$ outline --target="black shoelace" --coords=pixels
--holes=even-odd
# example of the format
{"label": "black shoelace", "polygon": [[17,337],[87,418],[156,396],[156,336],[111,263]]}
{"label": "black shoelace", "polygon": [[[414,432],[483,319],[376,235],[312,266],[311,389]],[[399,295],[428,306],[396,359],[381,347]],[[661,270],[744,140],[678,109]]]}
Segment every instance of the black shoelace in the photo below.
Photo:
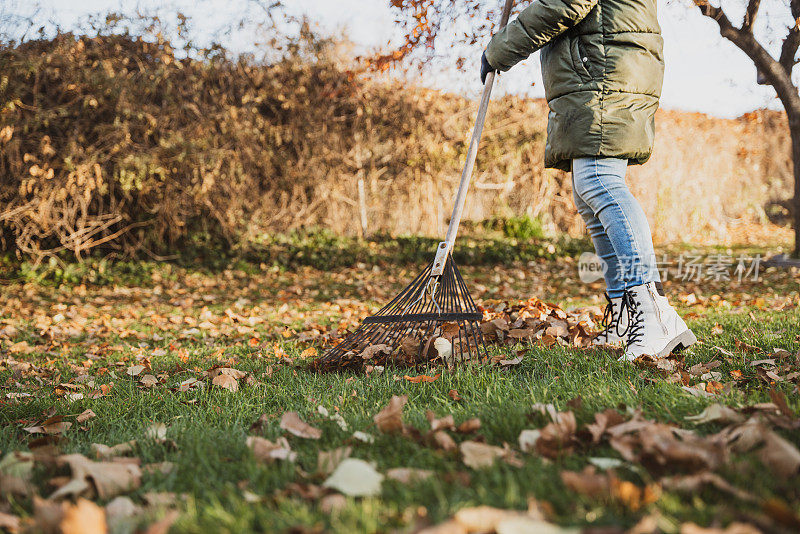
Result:
{"label": "black shoelace", "polygon": [[612,301],[608,293],[603,293],[607,301],[607,304],[604,310],[603,318],[601,324],[603,326],[603,330],[598,334],[598,338],[602,337],[607,341],[610,332],[612,328],[616,329],[618,322],[614,322],[613,307]]}
{"label": "black shoelace", "polygon": [[633,292],[626,289],[624,291],[620,308],[620,318],[626,311],[628,320],[625,328],[621,333],[619,330],[619,325],[621,321],[618,320],[616,324],[616,332],[619,337],[623,338],[627,335],[626,341],[628,345],[632,344],[639,340],[643,335],[644,322],[642,317],[643,313],[640,308],[640,303],[635,300]]}

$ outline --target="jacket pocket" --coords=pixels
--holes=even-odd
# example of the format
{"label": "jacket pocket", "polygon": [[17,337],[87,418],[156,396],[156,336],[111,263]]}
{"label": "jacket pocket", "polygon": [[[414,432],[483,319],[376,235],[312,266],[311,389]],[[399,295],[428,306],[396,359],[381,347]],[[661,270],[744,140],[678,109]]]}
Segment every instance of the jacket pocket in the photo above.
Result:
{"label": "jacket pocket", "polygon": [[588,69],[588,64],[589,58],[581,48],[579,36],[570,37],[569,44],[570,54],[573,66],[574,69],[583,83],[591,81],[592,77]]}

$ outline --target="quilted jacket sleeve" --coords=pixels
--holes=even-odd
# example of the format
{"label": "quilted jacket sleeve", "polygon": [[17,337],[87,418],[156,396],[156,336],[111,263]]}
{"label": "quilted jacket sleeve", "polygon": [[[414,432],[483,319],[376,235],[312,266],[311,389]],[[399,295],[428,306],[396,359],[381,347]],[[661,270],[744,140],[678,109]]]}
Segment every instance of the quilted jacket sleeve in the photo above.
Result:
{"label": "quilted jacket sleeve", "polygon": [[486,57],[492,67],[502,71],[506,71],[582,20],[597,4],[599,0],[536,0],[521,12],[519,16],[494,36],[486,50]]}

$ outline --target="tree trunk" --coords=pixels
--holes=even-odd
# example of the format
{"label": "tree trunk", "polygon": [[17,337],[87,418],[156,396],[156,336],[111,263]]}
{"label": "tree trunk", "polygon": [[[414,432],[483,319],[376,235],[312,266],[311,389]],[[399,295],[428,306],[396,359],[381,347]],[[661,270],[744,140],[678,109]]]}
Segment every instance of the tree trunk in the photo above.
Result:
{"label": "tree trunk", "polygon": [[792,146],[793,174],[794,180],[794,196],[792,204],[793,210],[793,217],[794,235],[795,239],[793,256],[800,259],[800,109],[797,113],[789,114],[789,123]]}

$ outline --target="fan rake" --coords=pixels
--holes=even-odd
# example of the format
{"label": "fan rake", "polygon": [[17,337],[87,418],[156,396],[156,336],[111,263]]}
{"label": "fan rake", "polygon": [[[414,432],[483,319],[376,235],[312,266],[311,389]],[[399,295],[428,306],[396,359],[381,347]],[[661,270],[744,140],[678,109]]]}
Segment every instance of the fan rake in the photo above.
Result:
{"label": "fan rake", "polygon": [[[495,75],[493,70],[487,77],[445,240],[439,243],[434,260],[401,293],[374,315],[365,318],[359,328],[347,336],[336,346],[325,353],[315,364],[320,368],[343,368],[355,366],[367,360],[374,365],[392,362],[415,364],[441,359],[448,363],[486,358],[486,348],[480,326],[482,314],[475,304],[451,254],[460,222],[485,120]],[[506,26],[514,0],[506,0],[502,13],[500,29]]]}

